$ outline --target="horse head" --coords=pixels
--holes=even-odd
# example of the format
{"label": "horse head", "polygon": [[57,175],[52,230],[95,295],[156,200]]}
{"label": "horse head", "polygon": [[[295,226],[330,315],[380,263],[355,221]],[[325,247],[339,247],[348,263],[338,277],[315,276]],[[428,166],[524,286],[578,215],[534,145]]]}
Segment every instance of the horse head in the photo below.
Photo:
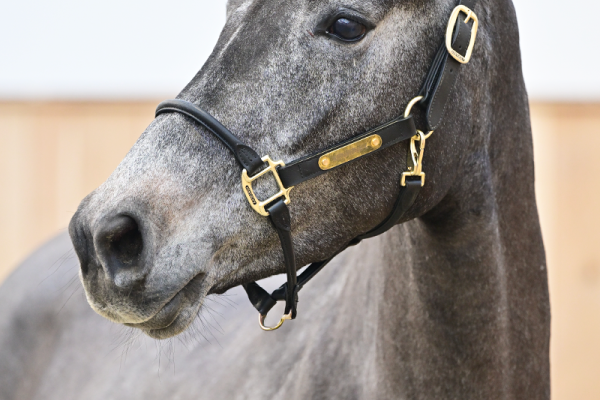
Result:
{"label": "horse head", "polygon": [[[199,105],[260,154],[289,162],[356,136],[401,115],[420,89],[445,35],[448,17],[456,5],[456,0],[365,1],[229,0],[226,25],[210,58],[177,98]],[[107,181],[84,199],[70,224],[70,233],[81,264],[80,274],[90,306],[101,315],[113,321],[135,327],[156,338],[168,338],[185,330],[197,315],[209,293],[223,293],[233,287],[286,271],[278,237],[267,219],[253,212],[240,186],[241,170],[229,152],[208,130],[181,114],[161,114],[153,121]],[[338,168],[292,189],[290,206],[293,240],[298,266],[329,258],[355,238],[379,225],[390,213],[397,198],[400,178],[407,169],[408,141]],[[506,1],[480,2],[475,9],[481,22],[473,59],[462,69],[444,113],[444,122],[429,142],[424,162],[428,182],[400,222],[423,216],[439,204],[457,183],[472,176],[466,155],[486,151],[491,131],[480,128],[490,123],[495,76],[503,75],[501,57],[518,64],[518,47],[505,45],[518,36],[512,23],[500,39],[490,15],[493,10],[501,21],[513,18],[502,16]],[[278,189],[268,177],[257,182],[256,195],[266,195]],[[425,124],[421,112],[415,112],[417,126]],[[510,85],[522,88],[522,78],[518,75]],[[184,38],[193,52],[195,38]]]}

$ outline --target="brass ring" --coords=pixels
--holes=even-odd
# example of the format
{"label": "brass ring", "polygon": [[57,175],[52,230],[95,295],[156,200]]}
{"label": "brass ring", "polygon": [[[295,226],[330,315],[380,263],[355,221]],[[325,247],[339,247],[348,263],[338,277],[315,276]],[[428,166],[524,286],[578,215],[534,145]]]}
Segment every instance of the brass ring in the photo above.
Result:
{"label": "brass ring", "polygon": [[[410,101],[405,110],[404,114],[404,118],[408,118],[410,115],[413,106],[424,98],[423,96],[418,96],[416,97]],[[424,139],[426,140],[434,133],[433,129],[432,131],[429,131],[425,136],[424,134]],[[417,139],[415,140],[420,140],[420,137]]]}
{"label": "brass ring", "polygon": [[404,118],[408,118],[412,109],[412,108],[417,102],[421,101],[424,97],[422,96],[418,96],[416,97],[410,101],[405,110],[404,114]]}
{"label": "brass ring", "polygon": [[292,318],[292,313],[291,310],[289,314],[284,314],[280,320],[278,324],[273,327],[268,327],[264,325],[265,320],[267,316],[268,315],[263,315],[259,313],[259,324],[262,330],[267,331],[274,331],[280,328],[286,320],[291,320]]}
{"label": "brass ring", "polygon": [[422,139],[426,140],[429,139],[434,132],[433,130],[428,132],[429,133],[425,134],[422,132],[423,131],[417,130],[418,135],[413,136],[413,139],[414,137],[416,141],[420,141]]}

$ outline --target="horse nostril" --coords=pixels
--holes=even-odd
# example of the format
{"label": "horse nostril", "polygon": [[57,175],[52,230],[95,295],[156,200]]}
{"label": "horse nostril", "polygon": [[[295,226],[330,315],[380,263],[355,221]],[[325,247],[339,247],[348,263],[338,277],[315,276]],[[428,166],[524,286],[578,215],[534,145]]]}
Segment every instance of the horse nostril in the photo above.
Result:
{"label": "horse nostril", "polygon": [[106,268],[114,275],[120,270],[124,269],[128,269],[139,266],[140,256],[143,249],[143,238],[137,223],[133,218],[125,215],[119,215],[104,223],[97,232],[96,238],[97,248],[97,252]]}
{"label": "horse nostril", "polygon": [[115,229],[110,238],[111,254],[126,266],[130,266],[134,264],[141,252],[143,247],[142,237],[137,224],[134,220],[128,217],[123,217],[119,219],[119,223],[115,227]]}
{"label": "horse nostril", "polygon": [[88,274],[89,270],[89,262],[91,253],[93,250],[91,243],[88,239],[89,237],[88,232],[85,226],[81,221],[80,213],[76,213],[71,220],[69,226],[69,232],[73,245],[75,251],[79,259],[82,273],[84,276]]}

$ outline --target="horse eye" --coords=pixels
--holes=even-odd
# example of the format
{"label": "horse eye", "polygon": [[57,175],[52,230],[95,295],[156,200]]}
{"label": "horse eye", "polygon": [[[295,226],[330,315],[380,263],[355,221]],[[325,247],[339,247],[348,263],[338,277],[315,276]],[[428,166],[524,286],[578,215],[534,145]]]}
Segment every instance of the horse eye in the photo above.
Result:
{"label": "horse eye", "polygon": [[366,27],[362,24],[355,21],[344,18],[339,18],[328,28],[327,33],[335,36],[342,40],[347,41],[356,41],[362,39],[366,32]]}

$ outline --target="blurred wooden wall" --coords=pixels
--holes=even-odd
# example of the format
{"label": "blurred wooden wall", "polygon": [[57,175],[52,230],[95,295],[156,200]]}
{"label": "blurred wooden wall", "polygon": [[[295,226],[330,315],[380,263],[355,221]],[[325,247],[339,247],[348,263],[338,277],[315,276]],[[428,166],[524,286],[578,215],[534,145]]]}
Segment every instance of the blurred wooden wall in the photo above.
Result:
{"label": "blurred wooden wall", "polygon": [[[532,104],[538,202],[548,260],[553,317],[552,328],[552,387],[554,400],[600,400],[600,279],[600,104],[540,104]],[[153,110],[158,102],[134,103],[0,103],[0,282],[30,252],[45,240],[65,229],[80,200],[106,179],[153,118]]]}
{"label": "blurred wooden wall", "polygon": [[23,258],[44,241],[66,228],[80,201],[107,178],[153,118],[153,111],[158,102],[136,103],[53,103],[0,103],[0,281]]}
{"label": "blurred wooden wall", "polygon": [[552,314],[552,334],[551,351],[553,400],[600,400],[600,179],[600,104],[533,104],[532,109],[536,171],[536,192],[548,263]]}

